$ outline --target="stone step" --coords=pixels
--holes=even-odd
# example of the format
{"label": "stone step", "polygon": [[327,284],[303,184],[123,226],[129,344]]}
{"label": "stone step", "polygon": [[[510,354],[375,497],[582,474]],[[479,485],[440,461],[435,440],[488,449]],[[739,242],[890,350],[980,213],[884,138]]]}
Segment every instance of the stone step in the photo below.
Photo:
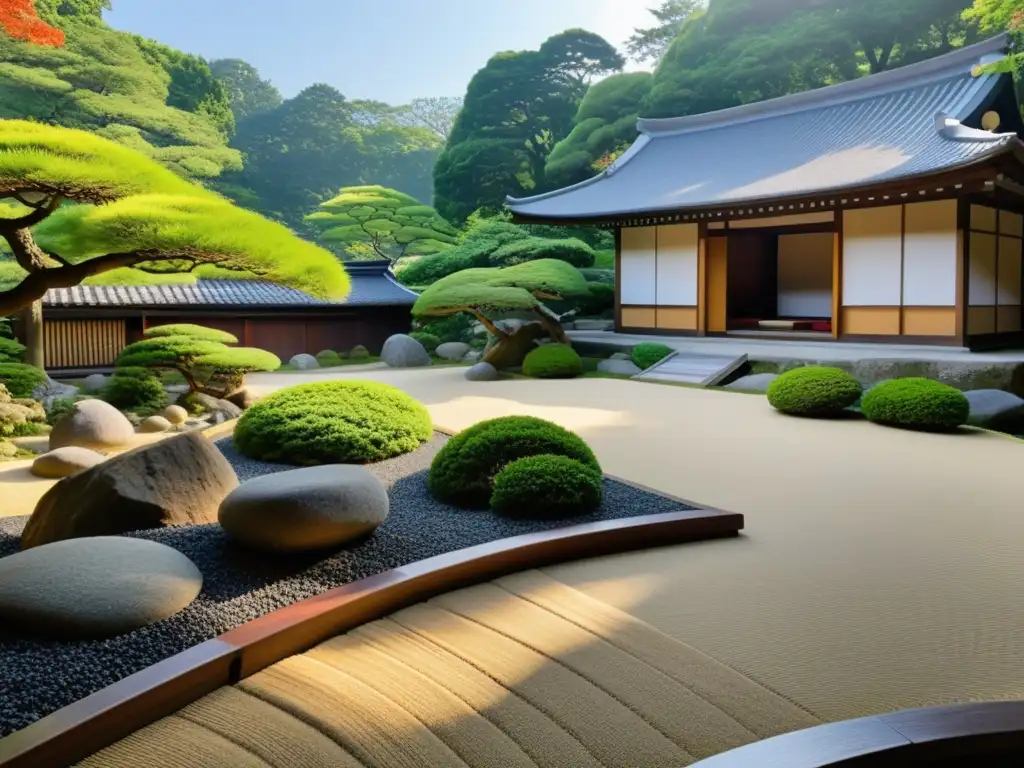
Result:
{"label": "stone step", "polygon": [[702,386],[711,386],[723,380],[747,361],[747,356],[706,356],[676,353],[669,358],[636,376],[634,378],[647,381],[660,381],[696,384]]}

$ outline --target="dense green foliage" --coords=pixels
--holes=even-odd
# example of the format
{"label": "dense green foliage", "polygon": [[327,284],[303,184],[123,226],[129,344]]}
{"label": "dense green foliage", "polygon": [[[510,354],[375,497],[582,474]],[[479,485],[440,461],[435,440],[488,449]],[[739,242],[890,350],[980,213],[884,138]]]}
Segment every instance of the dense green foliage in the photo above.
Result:
{"label": "dense green foliage", "polygon": [[634,364],[638,366],[641,370],[646,370],[659,362],[672,353],[674,350],[666,345],[658,343],[643,343],[634,347],[631,352],[631,357]]}
{"label": "dense green foliage", "polygon": [[0,363],[14,362],[18,362],[22,361],[25,350],[25,346],[14,339],[0,337]]}
{"label": "dense green foliage", "polygon": [[[39,435],[45,432],[46,415],[41,405],[35,401],[15,396],[0,382],[0,438],[8,438]],[[8,450],[0,454],[0,458],[11,458],[13,454]]]}
{"label": "dense green foliage", "polygon": [[609,318],[614,311],[616,290],[613,284],[598,282],[588,282],[590,294],[577,302],[578,317],[590,317]]}
{"label": "dense green foliage", "polygon": [[579,377],[583,371],[581,358],[572,347],[560,344],[546,344],[535,349],[526,356],[523,365],[523,374],[531,378],[550,379],[565,379]]}
{"label": "dense green foliage", "polygon": [[424,333],[439,339],[440,343],[457,342],[469,343],[474,337],[473,330],[476,320],[466,312],[418,323],[420,329],[419,333]]}
{"label": "dense green foliage", "polygon": [[441,502],[468,509],[486,509],[490,502],[495,476],[512,462],[526,457],[551,454],[574,459],[600,473],[600,466],[593,452],[581,438],[554,423],[532,417],[512,416],[482,422],[458,434],[449,440],[433,460],[428,479],[429,490]]}
{"label": "dense green foliage", "polygon": [[865,393],[861,402],[861,409],[865,417],[875,423],[912,430],[931,432],[949,431],[966,424],[969,416],[970,407],[969,402],[964,394],[951,386],[926,378],[903,378],[880,383]]}
{"label": "dense green foliage", "polygon": [[170,336],[184,336],[196,339],[224,344],[238,344],[238,338],[232,334],[221,330],[193,324],[167,324],[148,328],[145,333],[146,338],[156,338]]}
{"label": "dense green foliage", "polygon": [[301,385],[277,391],[258,402],[243,414],[234,431],[234,447],[244,455],[257,460],[283,462],[300,466],[339,463],[362,463],[379,461],[415,450],[434,434],[431,419],[425,407],[398,389],[380,383],[360,381],[333,381]]}
{"label": "dense green foliage", "polygon": [[498,514],[509,517],[540,519],[561,519],[590,513],[599,508],[603,500],[603,477],[599,471],[574,459],[559,455],[539,455],[519,459],[510,463],[498,473],[494,480],[490,506]]}
{"label": "dense green foliage", "polygon": [[214,77],[219,81],[225,92],[232,112],[236,121],[240,121],[261,113],[268,112],[279,107],[284,101],[277,88],[268,81],[261,78],[255,67],[241,59],[221,59],[210,62],[209,67]]}
{"label": "dense green foliage", "polygon": [[72,397],[61,397],[53,400],[47,412],[46,423],[53,426],[65,416],[72,411],[77,400]]}
{"label": "dense green foliage", "polygon": [[[261,371],[274,371],[281,367],[281,361],[273,354],[259,349],[232,347],[217,339],[236,339],[230,334],[199,326],[180,325],[159,327],[147,330],[145,338],[124,348],[117,358],[117,367],[145,368],[163,371],[175,371],[182,375],[189,386],[189,394],[198,392],[222,396],[229,394],[240,387],[246,373]],[[183,331],[183,335],[165,335],[168,327]]]}
{"label": "dense green foliage", "polygon": [[16,398],[30,398],[35,389],[46,382],[47,378],[44,372],[36,367],[19,363],[0,363],[0,383],[7,387],[11,395]]}
{"label": "dense green foliage", "polygon": [[153,412],[167,406],[168,396],[159,378],[146,368],[123,367],[115,369],[114,373],[100,394],[100,398],[119,410]]}
{"label": "dense green foliage", "polygon": [[421,332],[411,332],[409,336],[421,344],[428,353],[433,354],[442,342],[440,338],[434,334],[420,331]]}
{"label": "dense green foliage", "polygon": [[32,119],[91,131],[135,149],[186,177],[209,178],[242,168],[241,155],[226,145],[234,121],[224,92],[201,59],[174,51],[164,46],[108,27],[88,9],[60,15],[60,5],[50,0],[48,5],[39,5],[40,13],[56,21],[66,34],[66,46],[53,48],[15,41],[0,33],[0,118]]}
{"label": "dense green foliage", "polygon": [[852,374],[837,368],[807,366],[788,371],[772,382],[767,391],[768,402],[777,410],[790,415],[817,418],[831,418],[839,415],[857,401],[863,390],[861,384]]}
{"label": "dense green foliage", "polygon": [[433,254],[449,249],[458,242],[458,233],[430,207],[401,192],[378,186],[342,188],[336,196],[321,204],[316,212],[306,216],[306,222],[319,232],[319,240],[344,258],[351,259],[384,259],[395,261],[406,256]]}
{"label": "dense green foliage", "polygon": [[587,295],[589,290],[580,272],[563,261],[545,259],[502,269],[467,269],[442,279],[427,288],[419,297],[412,310],[415,317],[442,317],[460,312],[474,310],[482,313],[534,310],[541,306],[536,294],[554,298],[568,298]]}
{"label": "dense green foliage", "polygon": [[571,131],[572,120],[592,78],[621,69],[625,62],[612,46],[598,36],[581,30],[569,30],[547,40],[538,51],[503,52],[496,55],[471,79],[460,114],[434,170],[435,205],[443,217],[454,222],[463,222],[480,209],[496,212],[502,209],[506,195],[520,195],[545,186],[544,171],[546,160],[553,146]]}
{"label": "dense green foliage", "polygon": [[331,350],[324,350],[316,354],[316,359],[320,366],[326,368],[337,367],[343,364],[343,359],[337,351]]}
{"label": "dense green foliage", "polygon": [[705,4],[704,0],[663,0],[659,7],[650,9],[658,24],[651,27],[636,29],[625,45],[627,52],[636,62],[659,61],[669,46],[682,29],[684,24],[692,15],[701,11]]}

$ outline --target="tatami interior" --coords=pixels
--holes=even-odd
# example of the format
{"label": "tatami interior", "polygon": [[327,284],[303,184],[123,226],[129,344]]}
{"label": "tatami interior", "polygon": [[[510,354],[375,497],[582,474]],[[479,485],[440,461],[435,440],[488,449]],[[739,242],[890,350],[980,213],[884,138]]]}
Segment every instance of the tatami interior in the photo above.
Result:
{"label": "tatami interior", "polygon": [[[289,659],[137,734],[85,763],[90,766],[197,765],[486,766],[679,766],[759,738],[824,722],[914,707],[1024,697],[1024,523],[1019,498],[1020,441],[974,430],[951,436],[910,433],[855,421],[827,422],[787,418],[773,412],[762,397],[611,380],[560,382],[508,381],[481,386],[464,381],[459,370],[358,373],[402,387],[428,405],[438,424],[456,430],[493,416],[524,412],[558,421],[587,438],[608,472],[710,506],[745,513],[746,530],[741,538],[668,547],[543,568],[442,597],[334,639],[303,656]],[[257,377],[257,387],[288,386],[304,376]]]}

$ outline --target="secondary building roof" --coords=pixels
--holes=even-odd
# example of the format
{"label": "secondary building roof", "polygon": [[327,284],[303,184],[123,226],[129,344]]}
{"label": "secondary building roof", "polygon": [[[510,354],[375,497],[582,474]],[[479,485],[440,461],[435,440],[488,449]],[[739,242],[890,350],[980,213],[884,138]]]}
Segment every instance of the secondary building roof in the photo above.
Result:
{"label": "secondary building roof", "polygon": [[[825,88],[702,115],[668,119],[640,119],[636,143],[608,169],[592,179],[571,187],[528,198],[508,198],[509,208],[519,217],[549,219],[592,219],[804,197],[822,192],[852,189],[955,169],[1000,153],[1019,143],[1016,132],[992,133],[974,125],[1005,88],[1013,88],[1011,75],[979,74],[975,67],[1003,59],[1011,43],[1005,35],[914,65]],[[1019,114],[1002,114],[1004,132],[1021,128]]]}
{"label": "secondary building roof", "polygon": [[268,282],[247,280],[198,280],[193,284],[130,286],[79,286],[49,290],[42,301],[46,307],[87,308],[117,307],[124,308],[265,308],[411,306],[419,295],[397,283],[388,262],[355,262],[346,264],[351,283],[351,291],[347,298],[338,302],[320,300],[298,290]]}

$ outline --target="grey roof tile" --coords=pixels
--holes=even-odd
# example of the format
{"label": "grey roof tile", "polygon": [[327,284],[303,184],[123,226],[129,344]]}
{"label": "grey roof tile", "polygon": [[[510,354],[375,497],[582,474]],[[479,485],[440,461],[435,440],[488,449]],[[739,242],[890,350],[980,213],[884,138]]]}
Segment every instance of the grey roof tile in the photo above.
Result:
{"label": "grey roof tile", "polygon": [[[1016,133],[993,134],[962,125],[996,89],[1010,87],[1010,75],[972,75],[973,66],[1003,58],[1010,42],[1005,35],[918,64],[817,90],[704,115],[670,119],[639,121],[640,138],[611,168],[592,179],[564,189],[524,199],[509,198],[509,208],[519,216],[546,218],[588,218],[681,210],[787,198],[902,179],[960,167],[1019,143]],[[1006,121],[1019,127],[1017,115]]]}
{"label": "grey roof tile", "polygon": [[385,264],[370,262],[347,265],[352,288],[348,298],[338,302],[322,301],[293,288],[262,281],[234,280],[199,280],[193,285],[101,286],[80,285],[70,288],[50,289],[43,299],[44,306],[75,308],[95,307],[130,308],[163,307],[241,307],[412,306],[418,295],[400,285]]}

